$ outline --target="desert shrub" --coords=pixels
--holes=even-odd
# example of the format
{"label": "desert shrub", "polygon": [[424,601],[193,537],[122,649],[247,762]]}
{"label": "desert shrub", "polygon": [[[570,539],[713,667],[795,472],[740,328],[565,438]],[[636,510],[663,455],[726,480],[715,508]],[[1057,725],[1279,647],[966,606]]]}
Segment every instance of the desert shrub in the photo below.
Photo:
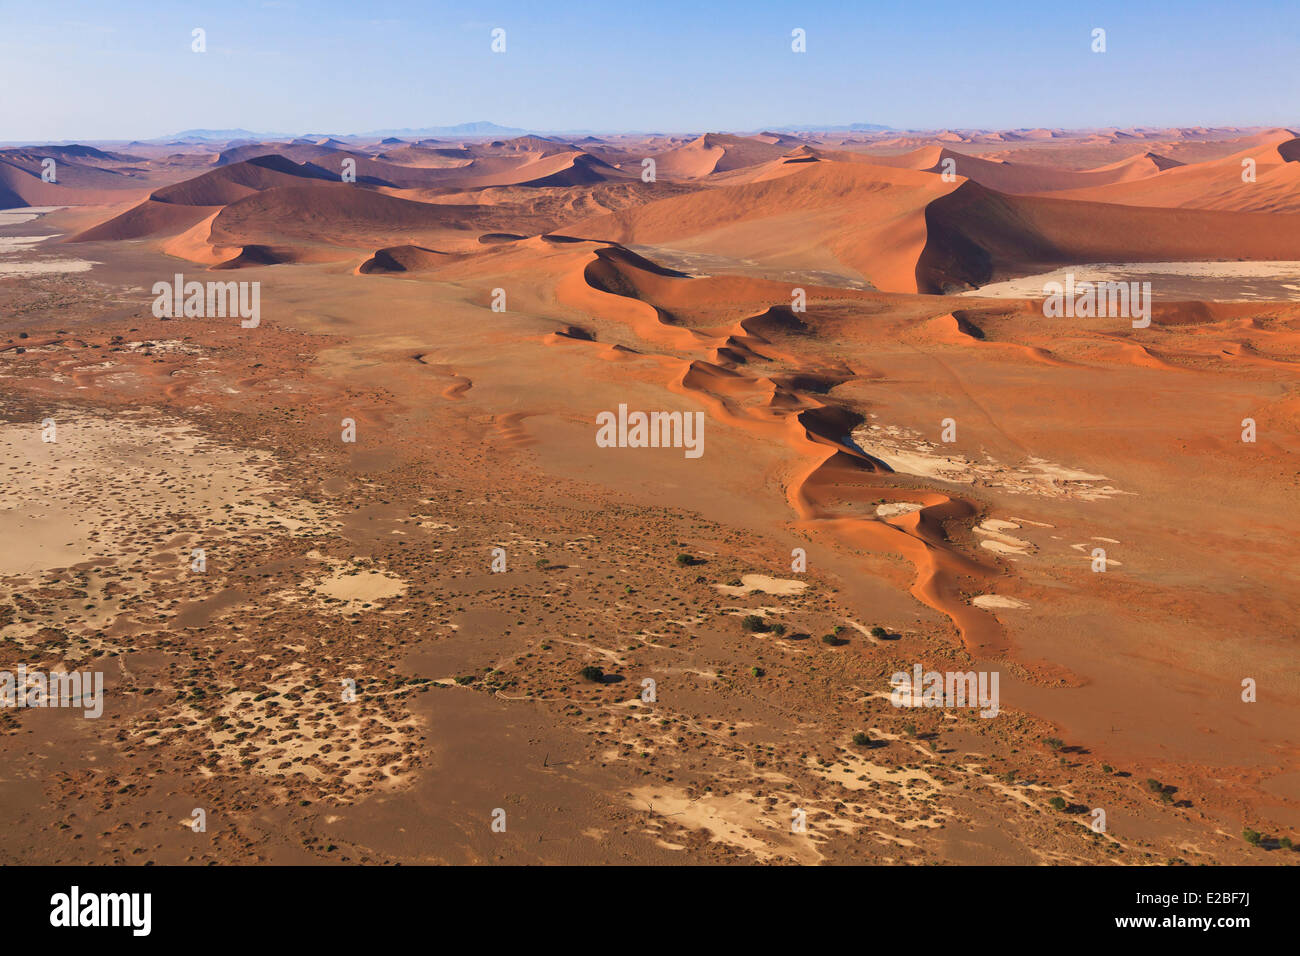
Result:
{"label": "desert shrub", "polygon": [[1050,799],[1049,804],[1051,807],[1057,810],[1062,810],[1066,807],[1066,803],[1064,799],[1058,796]]}
{"label": "desert shrub", "polygon": [[866,732],[859,731],[853,735],[852,741],[855,745],[862,746],[868,746],[871,742],[871,737]]}
{"label": "desert shrub", "polygon": [[873,626],[870,630],[870,635],[878,639],[883,639],[889,635],[885,628],[878,626]]}
{"label": "desert shrub", "polygon": [[768,628],[763,618],[757,615],[746,615],[742,620],[741,625],[744,630],[751,633],[766,632]]}
{"label": "desert shrub", "polygon": [[1242,836],[1245,841],[1254,846],[1259,845],[1262,839],[1262,835],[1257,831],[1248,828],[1243,830]]}
{"label": "desert shrub", "polygon": [[604,674],[601,668],[592,665],[587,665],[582,668],[579,675],[584,679],[593,682],[602,682],[604,678]]}

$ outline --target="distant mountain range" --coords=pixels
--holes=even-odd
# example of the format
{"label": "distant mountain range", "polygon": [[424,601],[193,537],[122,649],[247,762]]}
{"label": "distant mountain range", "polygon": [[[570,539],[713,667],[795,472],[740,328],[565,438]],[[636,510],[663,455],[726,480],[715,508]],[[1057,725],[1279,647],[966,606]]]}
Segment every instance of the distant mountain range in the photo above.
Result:
{"label": "distant mountain range", "polygon": [[768,131],[783,133],[814,132],[871,132],[890,131],[894,128],[885,125],[865,123],[855,123],[846,125],[798,125],[771,127],[765,127]]}
{"label": "distant mountain range", "polygon": [[[473,137],[510,138],[526,135],[554,134],[567,136],[592,134],[601,131],[589,130],[534,130],[500,125],[489,121],[476,121],[446,126],[431,126],[415,128],[390,128],[373,130],[362,134],[331,134],[336,138],[356,138],[399,137],[408,138],[431,137]],[[188,130],[142,142],[151,143],[188,142],[279,139],[290,138],[290,134],[252,131],[245,129],[199,129]],[[865,132],[888,131],[892,127],[866,123],[855,123],[846,125],[789,125],[763,128],[773,132],[788,133],[816,131],[821,132]],[[327,138],[330,134],[313,134],[310,138]]]}

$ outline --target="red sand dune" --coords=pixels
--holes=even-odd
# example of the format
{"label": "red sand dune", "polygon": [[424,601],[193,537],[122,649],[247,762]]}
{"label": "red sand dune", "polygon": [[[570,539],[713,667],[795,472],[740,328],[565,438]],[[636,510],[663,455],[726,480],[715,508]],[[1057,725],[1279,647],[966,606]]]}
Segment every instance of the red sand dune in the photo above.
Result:
{"label": "red sand dune", "polygon": [[1202,210],[1139,208],[1045,197],[1009,196],[968,181],[954,192],[931,203],[925,211],[927,241],[917,265],[917,286],[921,291],[932,292],[983,285],[992,279],[1038,272],[1073,263],[1234,259],[1257,260],[1300,260],[1300,215],[1278,215]]}
{"label": "red sand dune", "polygon": [[1151,153],[1141,153],[1114,163],[1088,170],[1073,170],[1052,166],[989,160],[956,152],[949,148],[924,147],[902,155],[887,156],[847,153],[830,154],[836,159],[850,159],[877,165],[921,170],[940,174],[947,171],[995,190],[1008,193],[1033,193],[1092,187],[1141,179],[1152,176],[1178,163],[1174,160]]}
{"label": "red sand dune", "polygon": [[[1127,182],[1074,189],[1061,193],[1060,197],[1133,206],[1181,207],[1246,212],[1300,213],[1300,139],[1283,130],[1267,142],[1254,144],[1225,158],[1171,168],[1141,183]],[[1246,159],[1254,162],[1255,182],[1243,181],[1243,163]]]}
{"label": "red sand dune", "polygon": [[657,175],[669,179],[696,179],[755,165],[777,159],[787,151],[789,146],[782,142],[768,142],[763,139],[711,133],[705,134],[681,147],[654,155]]}
{"label": "red sand dune", "polygon": [[785,176],[747,184],[725,186],[671,198],[575,224],[571,229],[584,235],[623,243],[678,244],[688,238],[716,253],[759,261],[785,268],[844,268],[855,271],[881,290],[916,292],[916,263],[926,242],[924,211],[927,204],[958,186],[926,173],[854,163],[807,163]]}

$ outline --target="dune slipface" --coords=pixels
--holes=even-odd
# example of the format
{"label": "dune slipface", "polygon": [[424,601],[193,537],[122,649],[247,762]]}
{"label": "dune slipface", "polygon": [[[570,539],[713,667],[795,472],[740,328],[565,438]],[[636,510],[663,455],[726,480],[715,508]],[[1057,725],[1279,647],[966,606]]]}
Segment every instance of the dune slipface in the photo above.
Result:
{"label": "dune slipface", "polygon": [[[19,863],[713,864],[1274,864],[1294,861],[1281,839],[1300,823],[1293,759],[1300,704],[1294,647],[1300,436],[1300,141],[1290,129],[870,129],[537,136],[488,124],[477,133],[387,130],[375,135],[244,136],[0,149],[0,442],[7,463],[0,489],[0,673],[101,672],[103,713],[19,707],[0,711],[6,860]],[[213,808],[206,831],[189,825],[193,806]],[[44,158],[65,172],[44,183]]]}

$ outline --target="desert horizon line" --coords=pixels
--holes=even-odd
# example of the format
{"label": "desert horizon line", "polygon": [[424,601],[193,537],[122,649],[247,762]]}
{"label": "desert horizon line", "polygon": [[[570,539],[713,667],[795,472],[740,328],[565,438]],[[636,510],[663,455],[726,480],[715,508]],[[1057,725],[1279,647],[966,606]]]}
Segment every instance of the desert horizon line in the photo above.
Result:
{"label": "desert horizon line", "polygon": [[302,139],[323,138],[362,140],[378,137],[452,136],[466,139],[531,136],[549,137],[600,136],[654,136],[749,135],[771,133],[791,135],[824,133],[878,135],[918,135],[952,133],[1029,133],[1041,131],[1068,134],[1103,132],[1219,131],[1286,130],[1300,136],[1300,117],[1293,123],[1152,123],[1133,125],[1085,126],[1035,125],[1031,126],[963,125],[900,127],[871,123],[827,124],[789,124],[728,127],[639,128],[607,129],[597,127],[560,129],[503,125],[484,120],[442,126],[385,128],[359,132],[335,132],[317,131],[297,132],[250,130],[243,128],[195,127],[149,138],[131,137],[109,138],[84,137],[0,139],[0,146],[67,145],[92,143],[162,145],[182,139],[221,141],[237,139]]}

